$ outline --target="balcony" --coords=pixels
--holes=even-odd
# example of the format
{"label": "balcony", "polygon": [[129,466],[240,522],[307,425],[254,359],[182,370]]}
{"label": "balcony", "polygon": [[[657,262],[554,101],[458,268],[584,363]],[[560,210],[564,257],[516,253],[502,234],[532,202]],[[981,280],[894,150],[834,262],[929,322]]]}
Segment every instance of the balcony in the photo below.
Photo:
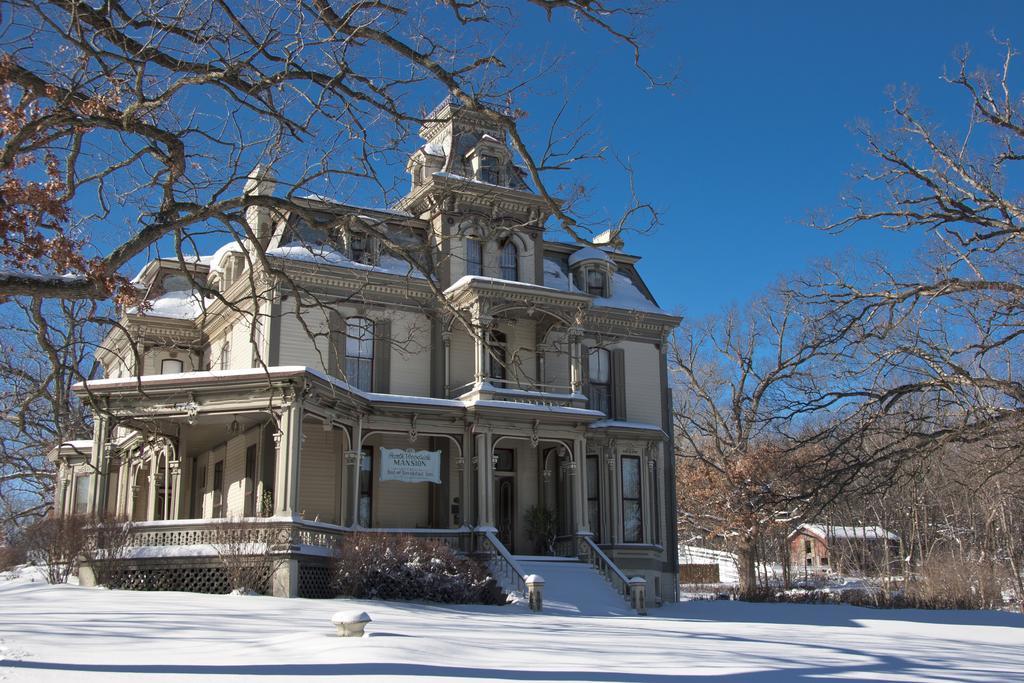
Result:
{"label": "balcony", "polygon": [[502,401],[559,407],[580,408],[587,408],[587,397],[579,392],[573,392],[569,386],[537,383],[518,380],[506,380],[487,377],[481,382],[470,382],[458,387],[452,388],[448,398],[470,401]]}

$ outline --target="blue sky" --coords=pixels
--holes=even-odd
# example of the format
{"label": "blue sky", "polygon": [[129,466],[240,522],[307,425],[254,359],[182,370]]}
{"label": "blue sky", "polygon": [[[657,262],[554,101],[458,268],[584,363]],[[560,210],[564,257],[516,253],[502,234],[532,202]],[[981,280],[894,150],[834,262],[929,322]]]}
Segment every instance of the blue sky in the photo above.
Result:
{"label": "blue sky", "polygon": [[[653,236],[630,238],[626,249],[645,257],[640,268],[663,307],[698,317],[751,297],[780,275],[802,269],[809,261],[826,256],[878,252],[897,262],[914,252],[917,238],[866,227],[838,236],[821,234],[801,224],[810,210],[839,206],[839,195],[851,186],[849,172],[864,161],[861,141],[849,126],[861,118],[883,128],[887,85],[911,84],[936,118],[959,130],[968,112],[966,101],[938,79],[946,67],[955,68],[954,49],[968,43],[978,64],[997,66],[1001,57],[991,32],[1024,46],[1024,3],[1004,1],[932,2],[731,2],[677,3],[658,11],[644,60],[655,70],[679,66],[679,79],[671,92],[646,89],[624,50],[608,47],[596,33],[579,36],[541,27],[573,53],[568,68],[579,84],[577,102],[595,107],[595,122],[617,153],[631,158],[641,196],[663,208],[664,225]],[[615,212],[625,199],[621,175],[610,168],[586,178],[602,190],[593,207]],[[540,94],[521,103],[543,115],[544,99]]]}
{"label": "blue sky", "polygon": [[[915,87],[934,118],[953,130],[963,129],[969,111],[966,99],[939,79],[945,68],[956,69],[955,50],[970,44],[976,65],[998,66],[1002,55],[991,34],[1011,39],[1024,50],[1024,2],[1007,0],[881,2],[874,0],[851,3],[807,2],[673,2],[655,11],[645,36],[644,63],[654,72],[679,74],[673,88],[653,90],[632,66],[631,52],[594,29],[581,33],[565,14],[549,24],[537,10],[521,9],[519,26],[503,36],[502,54],[522,54],[524,72],[553,53],[565,54],[562,68],[523,93],[514,104],[530,113],[523,126],[535,143],[570,90],[573,107],[591,118],[599,138],[634,168],[637,194],[661,209],[663,226],[651,236],[627,236],[627,251],[644,257],[639,268],[664,309],[701,317],[753,297],[780,276],[804,269],[814,259],[879,252],[895,264],[909,258],[920,243],[919,237],[864,226],[841,235],[822,234],[803,224],[810,211],[839,208],[841,194],[851,188],[850,171],[867,161],[852,123],[865,119],[878,128],[886,127],[887,87],[907,84]],[[585,166],[576,178],[595,189],[585,208],[590,215],[617,217],[629,196],[622,168],[611,164]],[[386,202],[370,187],[342,197],[374,206]],[[427,110],[444,94],[433,84],[423,92]],[[134,224],[131,216],[124,216],[126,230]],[[153,252],[135,259],[140,267]]]}

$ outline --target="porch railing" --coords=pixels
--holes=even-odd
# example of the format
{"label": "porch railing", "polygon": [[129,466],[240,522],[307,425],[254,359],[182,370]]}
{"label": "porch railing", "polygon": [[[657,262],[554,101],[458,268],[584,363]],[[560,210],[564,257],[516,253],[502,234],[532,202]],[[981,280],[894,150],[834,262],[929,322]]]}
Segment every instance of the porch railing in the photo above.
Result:
{"label": "porch railing", "polygon": [[479,540],[478,551],[486,555],[486,562],[501,587],[507,592],[519,592],[521,596],[526,596],[527,592],[525,580],[526,576],[523,570],[504,545],[497,538],[493,532],[488,531],[478,536]]}
{"label": "porch railing", "polygon": [[580,558],[588,562],[603,576],[610,582],[612,586],[627,602],[631,604],[631,593],[628,578],[588,535],[581,535],[576,537],[578,553]]}

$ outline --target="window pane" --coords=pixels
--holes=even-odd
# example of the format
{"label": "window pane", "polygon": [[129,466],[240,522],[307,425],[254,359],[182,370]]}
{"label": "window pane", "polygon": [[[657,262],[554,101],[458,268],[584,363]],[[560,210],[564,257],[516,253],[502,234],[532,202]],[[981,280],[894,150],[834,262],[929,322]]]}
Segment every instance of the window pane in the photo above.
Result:
{"label": "window pane", "polygon": [[622,484],[623,498],[628,499],[640,499],[639,457],[622,457]]}
{"label": "window pane", "polygon": [[591,349],[589,354],[588,365],[590,379],[591,383],[608,384],[610,375],[609,369],[610,365],[610,352],[606,349],[601,348]]}
{"label": "window pane", "polygon": [[592,269],[588,271],[587,278],[587,283],[588,293],[595,296],[603,296],[605,279],[604,273],[599,270]]}
{"label": "window pane", "polygon": [[501,263],[502,279],[511,280],[518,280],[518,251],[514,243],[510,241],[503,246],[501,252]]}
{"label": "window pane", "polygon": [[498,184],[498,158],[491,156],[481,156],[480,161],[480,172],[479,179],[486,183]]}
{"label": "window pane", "polygon": [[87,475],[79,476],[75,479],[75,489],[74,514],[86,514],[88,506],[88,493],[90,477]]}
{"label": "window pane", "polygon": [[183,372],[183,361],[176,359],[163,359],[161,366],[161,374],[175,374]]}
{"label": "window pane", "polygon": [[372,378],[373,362],[371,358],[346,357],[346,377],[349,384],[363,391],[372,391]]}
{"label": "window pane", "polygon": [[623,526],[623,541],[629,543],[637,543],[642,542],[642,512],[640,496],[640,458],[635,456],[621,456],[621,475]]}
{"label": "window pane", "polygon": [[353,317],[346,320],[347,335],[346,346],[346,357],[373,359],[373,351],[374,325],[372,321],[364,318]]}
{"label": "window pane", "polygon": [[631,543],[638,543],[642,541],[642,521],[639,501],[624,501],[623,506],[624,517],[623,522],[624,542]]}
{"label": "window pane", "polygon": [[483,274],[482,269],[482,245],[479,239],[471,238],[466,241],[467,249],[467,275],[481,276]]}

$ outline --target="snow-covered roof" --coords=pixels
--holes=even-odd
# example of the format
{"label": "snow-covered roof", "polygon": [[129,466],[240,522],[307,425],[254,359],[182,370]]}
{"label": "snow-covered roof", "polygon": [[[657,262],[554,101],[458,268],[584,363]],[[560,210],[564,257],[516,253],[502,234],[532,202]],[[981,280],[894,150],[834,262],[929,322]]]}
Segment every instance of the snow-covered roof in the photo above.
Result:
{"label": "snow-covered roof", "polygon": [[[196,290],[186,290],[169,292],[149,300],[149,308],[140,315],[182,319],[195,319],[212,300],[204,300]],[[126,313],[136,315],[141,314],[136,307],[128,308]]]}
{"label": "snow-covered roof", "polygon": [[307,245],[299,243],[291,243],[286,245],[267,250],[266,255],[291,260],[322,264],[371,272],[382,273],[420,279],[427,279],[423,273],[402,259],[389,255],[382,255],[376,264],[367,264],[351,260],[343,253],[327,246],[313,245]]}
{"label": "snow-covered roof", "polygon": [[[663,314],[667,313],[648,299],[643,293],[633,282],[629,276],[621,272],[617,272],[612,274],[611,297],[595,297],[592,304],[596,307],[604,307],[624,309]],[[563,291],[578,293],[580,291],[575,285],[572,280],[557,261],[550,259],[544,259],[544,283],[546,287]]]}
{"label": "snow-covered roof", "polygon": [[473,282],[496,284],[512,285],[520,287],[524,287],[540,289],[553,289],[546,285],[538,285],[538,284],[485,276],[471,275],[467,275],[460,278],[446,289],[444,290],[446,294],[459,289],[464,286]]}
{"label": "snow-covered roof", "polygon": [[894,533],[890,532],[879,526],[842,526],[832,525],[802,524],[793,534],[805,531],[827,540],[835,539],[840,540],[874,540],[885,539],[898,541],[899,537]]}
{"label": "snow-covered roof", "polygon": [[76,383],[72,388],[77,391],[119,388],[131,388],[144,385],[172,382],[233,379],[238,380],[283,377],[304,373],[311,375],[348,392],[369,401],[452,408],[482,407],[521,410],[588,417],[601,417],[603,412],[588,409],[510,400],[495,400],[474,398],[460,399],[449,399],[419,396],[370,392],[363,391],[340,379],[306,366],[277,366],[268,369],[254,368],[227,370],[214,370],[166,374],[157,374],[123,378],[109,378]]}
{"label": "snow-covered roof", "polygon": [[593,246],[585,246],[569,256],[568,261],[569,265],[571,266],[584,261],[613,261],[612,257],[606,252]]}

